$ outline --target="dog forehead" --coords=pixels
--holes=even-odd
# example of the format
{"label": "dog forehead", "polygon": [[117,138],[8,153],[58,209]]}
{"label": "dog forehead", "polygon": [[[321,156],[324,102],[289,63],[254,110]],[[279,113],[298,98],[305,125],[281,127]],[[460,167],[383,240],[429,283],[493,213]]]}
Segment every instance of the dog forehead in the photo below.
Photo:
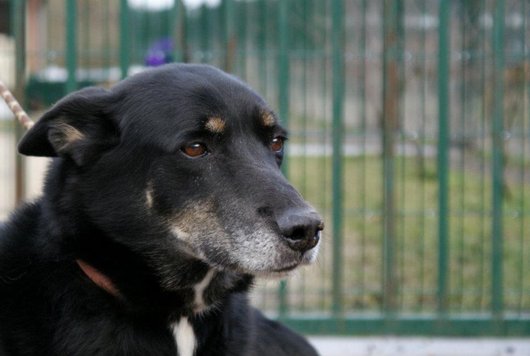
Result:
{"label": "dog forehead", "polygon": [[196,65],[183,65],[179,64],[144,72],[130,78],[117,86],[115,90],[120,93],[122,98],[121,119],[122,128],[133,127],[135,131],[144,133],[148,130],[159,130],[169,133],[176,131],[194,130],[205,128],[219,133],[232,127],[238,127],[266,122],[265,113],[271,112],[263,99],[246,84],[234,77],[210,66]]}
{"label": "dog forehead", "polygon": [[184,101],[195,100],[215,106],[226,100],[237,101],[263,101],[260,96],[251,89],[248,85],[237,78],[216,68],[205,65],[173,64],[145,71],[126,79],[115,86],[115,90],[121,92],[122,96],[144,102],[153,102]]}
{"label": "dog forehead", "polygon": [[165,152],[174,152],[186,141],[199,138],[203,134],[236,138],[240,140],[258,137],[262,138],[278,125],[266,102],[246,84],[234,77],[212,67],[199,65],[182,65],[178,64],[143,72],[127,79],[112,89],[119,99],[115,106],[114,115],[120,131],[122,146],[143,148],[152,147]]}

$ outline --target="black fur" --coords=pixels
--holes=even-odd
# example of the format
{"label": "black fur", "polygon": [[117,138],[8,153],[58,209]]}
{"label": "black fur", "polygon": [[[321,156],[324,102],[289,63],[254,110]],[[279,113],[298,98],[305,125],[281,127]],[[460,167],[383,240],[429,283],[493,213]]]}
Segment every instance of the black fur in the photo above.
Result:
{"label": "black fur", "polygon": [[[28,132],[19,145],[22,154],[55,157],[49,168],[42,198],[17,210],[0,230],[0,355],[178,355],[178,348],[170,326],[185,316],[191,321],[196,338],[195,355],[315,355],[315,351],[302,337],[264,316],[248,304],[246,294],[255,275],[279,275],[297,265],[311,262],[321,225],[320,218],[285,180],[279,170],[283,152],[270,150],[272,139],[287,135],[278,124],[264,125],[264,112],[273,115],[263,100],[242,82],[212,67],[197,65],[169,65],[131,77],[109,90],[90,88],[73,93],[58,103]],[[82,272],[75,260],[85,261],[108,277],[119,291],[121,296],[112,295],[98,286]],[[213,267],[216,273],[203,294],[204,304],[198,311],[194,288]],[[208,150],[204,157],[190,158],[182,150],[187,144],[202,143]],[[204,125],[212,117],[221,117],[225,125],[220,132],[209,132]]]}

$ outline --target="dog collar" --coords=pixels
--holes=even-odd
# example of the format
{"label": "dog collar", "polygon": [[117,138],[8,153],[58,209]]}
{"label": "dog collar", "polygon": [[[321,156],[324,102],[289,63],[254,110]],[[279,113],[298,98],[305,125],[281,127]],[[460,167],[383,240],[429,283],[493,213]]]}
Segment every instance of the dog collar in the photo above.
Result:
{"label": "dog collar", "polygon": [[76,259],[76,262],[80,268],[91,281],[97,285],[97,286],[113,296],[118,298],[122,298],[122,295],[112,281],[105,275],[94,267],[80,259]]}

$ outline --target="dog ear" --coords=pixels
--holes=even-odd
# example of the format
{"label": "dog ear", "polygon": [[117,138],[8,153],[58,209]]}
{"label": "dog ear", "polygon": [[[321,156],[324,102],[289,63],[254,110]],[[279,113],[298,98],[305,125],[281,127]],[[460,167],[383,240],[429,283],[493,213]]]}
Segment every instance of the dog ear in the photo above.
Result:
{"label": "dog ear", "polygon": [[64,98],[48,111],[42,117],[26,134],[19,143],[18,150],[21,154],[33,156],[52,156],[70,157],[77,165],[81,166],[94,159],[103,151],[119,143],[119,136],[117,128],[113,122],[110,114],[112,105],[114,101],[113,94],[105,89],[92,87],[75,92]]}

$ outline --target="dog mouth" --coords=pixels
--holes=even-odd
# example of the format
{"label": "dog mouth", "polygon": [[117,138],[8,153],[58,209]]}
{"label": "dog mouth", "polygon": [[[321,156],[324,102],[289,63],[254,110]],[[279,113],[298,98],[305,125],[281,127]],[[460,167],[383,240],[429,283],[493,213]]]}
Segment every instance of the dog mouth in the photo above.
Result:
{"label": "dog mouth", "polygon": [[276,273],[284,273],[292,271],[297,268],[300,264],[300,262],[297,262],[278,269],[275,269],[271,272]]}
{"label": "dog mouth", "polygon": [[294,270],[297,270],[305,266],[311,265],[316,261],[320,248],[320,242],[317,242],[317,244],[308,250],[303,251],[299,251],[289,248],[286,251],[285,246],[277,246],[277,253],[279,254],[274,257],[275,262],[271,263],[273,261],[266,261],[257,268],[253,268],[247,269],[247,272],[257,277],[274,278],[281,278],[289,276]]}
{"label": "dog mouth", "polygon": [[308,265],[312,264],[315,260],[319,250],[318,245],[312,249],[307,251],[299,256],[299,259],[296,259],[294,262],[286,263],[280,267],[272,269],[271,273],[276,274],[285,275],[301,266]]}

